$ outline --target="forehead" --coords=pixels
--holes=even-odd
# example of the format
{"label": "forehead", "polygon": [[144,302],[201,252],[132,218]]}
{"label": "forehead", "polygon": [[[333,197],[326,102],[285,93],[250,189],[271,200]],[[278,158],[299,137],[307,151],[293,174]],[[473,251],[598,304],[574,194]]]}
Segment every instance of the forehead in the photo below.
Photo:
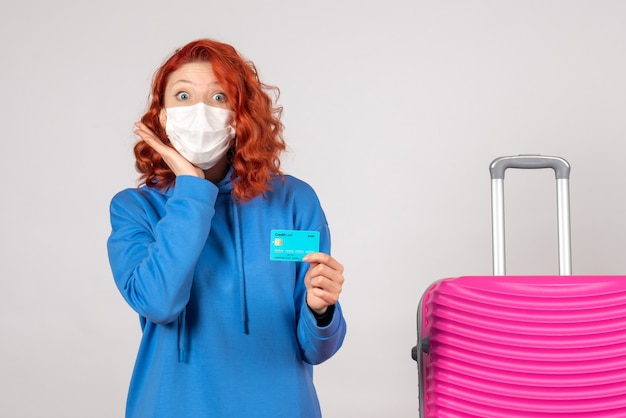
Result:
{"label": "forehead", "polygon": [[210,62],[195,62],[184,64],[179,68],[171,73],[168,79],[167,86],[170,87],[178,83],[188,83],[200,86],[205,85],[216,84],[218,83],[213,71],[212,66]]}

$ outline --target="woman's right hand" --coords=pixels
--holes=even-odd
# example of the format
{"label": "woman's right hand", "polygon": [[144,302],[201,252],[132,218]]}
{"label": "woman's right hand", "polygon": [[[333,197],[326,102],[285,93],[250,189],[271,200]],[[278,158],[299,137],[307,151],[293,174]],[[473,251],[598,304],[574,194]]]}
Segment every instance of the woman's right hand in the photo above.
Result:
{"label": "woman's right hand", "polygon": [[203,171],[189,162],[179,153],[175,149],[164,144],[146,125],[141,122],[135,122],[136,129],[133,131],[137,135],[158,153],[159,153],[168,166],[176,176],[183,175],[189,175],[204,178],[205,176]]}

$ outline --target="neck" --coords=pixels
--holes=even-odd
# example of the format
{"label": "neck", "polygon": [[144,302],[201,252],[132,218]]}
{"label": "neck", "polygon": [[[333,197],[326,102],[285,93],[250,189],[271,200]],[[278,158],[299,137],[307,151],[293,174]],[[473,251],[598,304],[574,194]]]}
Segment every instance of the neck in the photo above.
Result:
{"label": "neck", "polygon": [[210,181],[213,183],[217,183],[224,179],[230,168],[229,160],[227,155],[226,155],[221,159],[212,167],[204,171],[204,175],[206,180]]}

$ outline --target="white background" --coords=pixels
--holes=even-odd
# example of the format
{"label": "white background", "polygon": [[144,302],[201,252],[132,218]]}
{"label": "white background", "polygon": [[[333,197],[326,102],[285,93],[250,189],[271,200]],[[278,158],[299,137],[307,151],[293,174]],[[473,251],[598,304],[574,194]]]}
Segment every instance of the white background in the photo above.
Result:
{"label": "white background", "polygon": [[[0,8],[1,177],[0,258],[0,415],[6,417],[121,417],[139,337],[139,322],[113,286],[105,246],[109,231],[108,204],[115,191],[135,185],[132,125],[145,111],[152,73],[174,49],[196,38],[211,37],[231,44],[256,64],[264,81],[281,87],[289,154],[285,155],[284,168],[316,188],[331,224],[334,255],[346,266],[346,281],[342,301],[349,328],[344,347],[328,362],[316,368],[316,382],[325,417],[417,417],[417,369],[409,354],[416,340],[416,311],[419,298],[431,282],[447,276],[491,274],[489,163],[498,156],[528,153],[562,156],[571,163],[572,241],[574,274],[622,274],[626,269],[626,203],[624,163],[626,127],[626,2],[618,0],[503,0],[269,1],[120,1],[39,0],[32,2],[4,2]],[[557,274],[554,177],[550,170],[524,171],[507,171],[506,184],[508,274]]]}

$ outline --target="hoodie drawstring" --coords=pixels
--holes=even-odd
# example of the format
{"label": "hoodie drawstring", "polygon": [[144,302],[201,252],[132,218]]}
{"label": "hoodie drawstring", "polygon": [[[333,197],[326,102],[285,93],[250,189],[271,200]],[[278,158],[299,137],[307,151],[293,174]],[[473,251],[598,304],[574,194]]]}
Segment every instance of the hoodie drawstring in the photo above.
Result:
{"label": "hoodie drawstring", "polygon": [[188,331],[186,321],[186,307],[181,313],[178,318],[178,362],[186,362],[186,347],[187,337]]}

